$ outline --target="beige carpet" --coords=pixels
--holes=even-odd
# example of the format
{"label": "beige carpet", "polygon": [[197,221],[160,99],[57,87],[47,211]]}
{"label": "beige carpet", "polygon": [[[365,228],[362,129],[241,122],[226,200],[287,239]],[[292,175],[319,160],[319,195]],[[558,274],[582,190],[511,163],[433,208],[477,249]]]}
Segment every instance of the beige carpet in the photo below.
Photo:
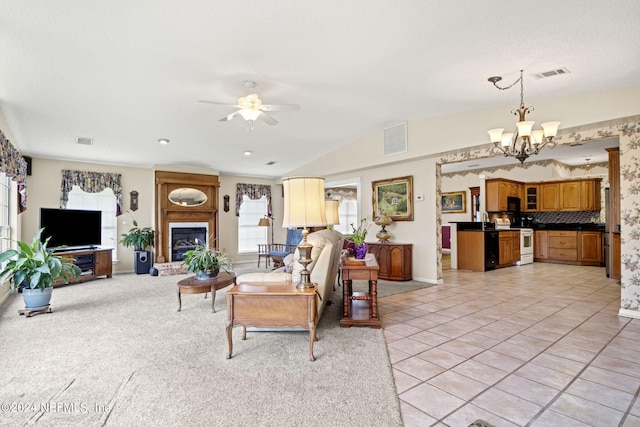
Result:
{"label": "beige carpet", "polygon": [[[226,360],[227,346],[225,337],[226,299],[224,290],[218,292],[215,314],[211,312],[210,300],[200,295],[183,295],[181,312],[177,312],[176,282],[185,276],[154,277],[147,275],[126,274],[84,283],[55,288],[52,301],[53,313],[24,318],[16,313],[23,305],[21,295],[11,296],[0,309],[0,340],[2,363],[0,379],[0,400],[14,405],[3,409],[1,425],[127,426],[132,425],[176,426],[180,425],[201,426],[401,426],[402,422],[382,330],[339,327],[339,303],[328,306],[318,328],[319,341],[315,345],[316,362],[308,361],[308,332],[269,332],[249,333],[247,341],[241,341],[239,328],[234,329],[234,358]],[[341,302],[340,287],[333,299]]]}

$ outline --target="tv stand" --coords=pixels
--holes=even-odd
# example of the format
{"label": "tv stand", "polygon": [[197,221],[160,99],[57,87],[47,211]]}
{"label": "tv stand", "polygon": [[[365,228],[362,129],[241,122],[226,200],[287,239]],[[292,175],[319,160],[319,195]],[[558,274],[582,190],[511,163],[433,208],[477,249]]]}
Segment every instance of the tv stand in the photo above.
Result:
{"label": "tv stand", "polygon": [[[69,283],[77,283],[95,279],[101,276],[108,278],[112,278],[112,249],[90,248],[92,249],[79,249],[56,251],[62,257],[74,259],[74,264],[81,269],[81,273],[76,279],[72,279]],[[58,280],[53,284],[57,285],[64,284],[63,280]]]}

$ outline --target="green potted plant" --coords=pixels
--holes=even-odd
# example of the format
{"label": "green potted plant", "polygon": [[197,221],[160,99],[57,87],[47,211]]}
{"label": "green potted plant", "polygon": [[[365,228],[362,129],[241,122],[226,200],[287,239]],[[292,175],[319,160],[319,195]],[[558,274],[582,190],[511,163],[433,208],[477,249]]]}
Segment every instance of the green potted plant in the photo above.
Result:
{"label": "green potted plant", "polygon": [[216,249],[208,247],[205,243],[196,239],[196,247],[185,252],[185,256],[183,260],[183,264],[188,272],[192,272],[196,274],[196,278],[203,280],[216,277],[221,268],[228,273],[232,266],[227,254]]}
{"label": "green potted plant", "polygon": [[133,247],[135,252],[135,274],[144,274],[149,272],[151,256],[151,252],[146,249],[154,246],[155,238],[155,230],[149,227],[140,228],[136,220],[132,218],[133,226],[128,233],[123,233],[120,242],[122,244],[126,247]]}
{"label": "green potted plant", "polygon": [[74,259],[55,255],[54,250],[47,248],[50,237],[41,243],[41,235],[44,228],[41,228],[33,238],[30,244],[20,241],[16,241],[17,249],[8,249],[0,253],[0,264],[7,262],[0,273],[0,283],[5,283],[8,279],[12,293],[22,291],[26,311],[36,311],[43,310],[49,307],[54,282],[59,279],[67,283],[80,275],[81,270],[73,263]]}
{"label": "green potted plant", "polygon": [[372,225],[367,222],[366,218],[362,218],[357,229],[352,222],[352,224],[350,224],[352,228],[352,234],[348,235],[346,238],[354,244],[354,255],[356,259],[364,259],[368,250],[368,246],[365,242],[369,227]]}

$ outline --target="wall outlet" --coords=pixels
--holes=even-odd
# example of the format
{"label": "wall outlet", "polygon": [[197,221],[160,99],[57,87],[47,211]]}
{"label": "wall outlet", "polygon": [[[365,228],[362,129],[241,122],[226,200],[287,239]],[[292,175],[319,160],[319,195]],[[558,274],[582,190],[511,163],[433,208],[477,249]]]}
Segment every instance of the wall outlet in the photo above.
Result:
{"label": "wall outlet", "polygon": [[416,201],[424,201],[424,195],[416,195]]}

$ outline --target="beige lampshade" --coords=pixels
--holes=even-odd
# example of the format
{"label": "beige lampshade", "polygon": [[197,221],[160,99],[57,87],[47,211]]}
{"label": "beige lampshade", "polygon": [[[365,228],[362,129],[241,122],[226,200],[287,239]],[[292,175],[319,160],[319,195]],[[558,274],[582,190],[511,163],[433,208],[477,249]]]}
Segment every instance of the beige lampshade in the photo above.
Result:
{"label": "beige lampshade", "polygon": [[283,179],[284,207],[283,227],[318,227],[327,225],[326,210],[326,205],[324,195],[324,178],[316,177],[293,177]]}
{"label": "beige lampshade", "polygon": [[325,201],[326,203],[326,213],[327,225],[335,225],[340,224],[339,219],[339,213],[338,209],[339,205],[339,201],[330,199]]}
{"label": "beige lampshade", "polygon": [[264,217],[259,220],[258,226],[270,226],[270,222],[269,218],[265,217]]}

